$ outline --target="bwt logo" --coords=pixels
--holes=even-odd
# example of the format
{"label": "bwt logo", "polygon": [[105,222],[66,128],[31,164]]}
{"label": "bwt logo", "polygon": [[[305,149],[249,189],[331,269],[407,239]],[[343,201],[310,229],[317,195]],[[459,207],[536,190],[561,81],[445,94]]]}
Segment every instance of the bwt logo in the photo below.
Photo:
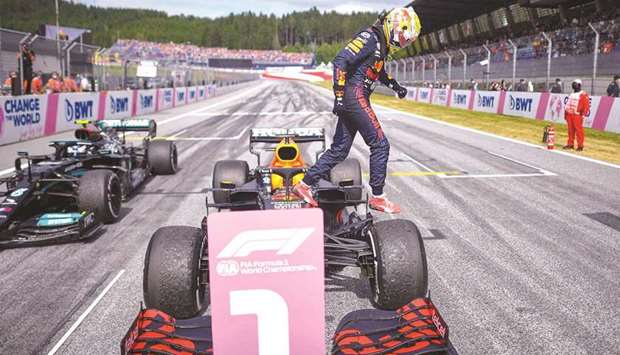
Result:
{"label": "bwt logo", "polygon": [[93,100],[85,101],[78,101],[72,102],[68,100],[65,100],[65,110],[66,120],[69,122],[81,119],[92,118],[93,116]]}
{"label": "bwt logo", "polygon": [[466,105],[467,103],[467,95],[458,94],[454,94],[453,100],[455,105]]}
{"label": "bwt logo", "polygon": [[140,95],[140,106],[142,109],[146,109],[154,107],[153,106],[153,95]]}
{"label": "bwt logo", "polygon": [[172,101],[173,96],[173,92],[170,90],[164,92],[164,102],[167,103],[171,103]]}
{"label": "bwt logo", "polygon": [[203,89],[199,89],[199,97],[204,97],[205,95],[205,90]]}
{"label": "bwt logo", "polygon": [[190,91],[190,99],[194,99],[195,97],[195,91]]}
{"label": "bwt logo", "polygon": [[185,97],[185,92],[181,91],[179,92],[177,92],[177,100],[179,101],[183,101]]}
{"label": "bwt logo", "polygon": [[118,98],[110,97],[110,101],[111,109],[112,114],[126,112],[129,110],[129,99],[127,98]]}
{"label": "bwt logo", "polygon": [[292,228],[288,229],[255,230],[242,232],[235,236],[223,250],[218,254],[217,258],[231,258],[246,257],[254,252],[261,251],[275,251],[277,255],[292,255],[314,231],[314,228]]}
{"label": "bwt logo", "polygon": [[421,91],[420,93],[420,97],[423,101],[424,100],[428,99],[429,95],[429,92],[427,91]]}
{"label": "bwt logo", "polygon": [[510,109],[514,111],[530,112],[532,111],[533,99],[529,98],[514,98],[511,94],[510,97]]}
{"label": "bwt logo", "polygon": [[495,106],[495,97],[493,96],[483,96],[479,94],[478,97],[478,106],[481,107],[486,107],[491,108]]}

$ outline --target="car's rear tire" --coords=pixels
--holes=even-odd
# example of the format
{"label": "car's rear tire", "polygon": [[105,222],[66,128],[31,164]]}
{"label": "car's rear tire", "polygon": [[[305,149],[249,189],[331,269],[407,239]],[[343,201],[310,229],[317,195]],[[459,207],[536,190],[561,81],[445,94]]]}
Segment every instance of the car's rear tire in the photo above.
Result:
{"label": "car's rear tire", "polygon": [[[338,186],[343,182],[351,181],[354,186],[362,186],[362,179],[361,166],[358,160],[353,158],[345,160],[333,168],[330,173],[330,181],[334,184]],[[356,188],[348,191],[348,196],[346,197],[350,200],[362,200],[362,188]]]}
{"label": "car's rear tire", "polygon": [[[212,187],[216,189],[221,188],[221,184],[224,182],[234,184],[235,187],[240,187],[246,183],[247,183],[249,174],[249,167],[246,161],[236,160],[225,160],[216,162],[213,173]],[[214,191],[213,193],[214,203],[219,204],[230,203],[230,194],[226,191]]]}
{"label": "car's rear tire", "polygon": [[144,264],[143,285],[144,300],[147,307],[159,309],[177,318],[183,319],[190,318],[198,314],[203,308],[203,300],[206,289],[200,285],[200,262],[203,250],[204,237],[201,229],[187,226],[169,226],[160,228],[153,235],[148,246]]}
{"label": "car's rear tire", "polygon": [[99,221],[107,224],[115,222],[120,216],[122,200],[122,189],[120,180],[116,174],[109,170],[100,169],[102,170],[94,170],[86,171],[79,181],[78,194],[78,205],[81,210],[88,210],[95,213],[95,218]]}
{"label": "car's rear tire", "polygon": [[178,165],[178,156],[176,144],[173,142],[165,140],[154,140],[149,142],[147,152],[147,159],[153,173],[157,175],[170,175],[176,173]]}
{"label": "car's rear tire", "polygon": [[376,222],[370,230],[370,241],[375,260],[374,278],[369,279],[373,296],[373,301],[380,309],[396,310],[416,298],[427,296],[428,276],[426,256],[423,241],[416,225],[412,221],[399,219]]}

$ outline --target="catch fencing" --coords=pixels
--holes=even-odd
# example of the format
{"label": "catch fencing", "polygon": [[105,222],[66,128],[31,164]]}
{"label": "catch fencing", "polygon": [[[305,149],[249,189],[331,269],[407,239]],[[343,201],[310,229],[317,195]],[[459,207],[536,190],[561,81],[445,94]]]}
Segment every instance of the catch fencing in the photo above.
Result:
{"label": "catch fencing", "polygon": [[41,95],[8,96],[0,97],[0,145],[23,141],[67,131],[76,128],[74,121],[84,119],[94,121],[104,119],[119,119],[144,115],[204,100],[215,95],[216,86],[211,85],[203,86],[145,90],[104,91],[100,92],[68,93]]}
{"label": "catch fencing", "polygon": [[[436,105],[473,111],[514,116],[559,123],[564,123],[564,111],[568,98],[568,94],[534,93],[524,92],[488,91],[460,90],[456,89],[439,89],[408,87],[407,100]],[[589,115],[585,117],[584,126],[603,131],[620,133],[620,98],[590,96],[591,109]]]}
{"label": "catch fencing", "polygon": [[589,93],[603,95],[613,76],[620,73],[620,17],[614,21],[607,21],[592,23],[582,27],[572,26],[556,31],[517,38],[508,39],[478,47],[449,49],[442,52],[422,55],[388,62],[388,72],[400,80],[415,86],[421,86],[425,83],[436,84],[449,84],[451,88],[470,89],[470,80],[474,79],[478,84],[480,89],[488,88],[491,82],[504,81],[515,90],[520,79],[525,79],[533,82],[535,91],[548,91],[557,77],[564,81],[564,92],[569,92],[572,79],[581,78]]}

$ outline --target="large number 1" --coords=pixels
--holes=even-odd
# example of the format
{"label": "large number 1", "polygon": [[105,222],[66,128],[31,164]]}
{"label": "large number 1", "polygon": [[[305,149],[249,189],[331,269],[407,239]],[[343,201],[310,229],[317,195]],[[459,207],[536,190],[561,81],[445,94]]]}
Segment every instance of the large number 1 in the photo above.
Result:
{"label": "large number 1", "polygon": [[237,315],[256,315],[257,319],[259,355],[289,355],[289,334],[288,307],[284,298],[274,291],[262,289],[254,289],[256,290],[230,291],[230,314],[234,316]]}

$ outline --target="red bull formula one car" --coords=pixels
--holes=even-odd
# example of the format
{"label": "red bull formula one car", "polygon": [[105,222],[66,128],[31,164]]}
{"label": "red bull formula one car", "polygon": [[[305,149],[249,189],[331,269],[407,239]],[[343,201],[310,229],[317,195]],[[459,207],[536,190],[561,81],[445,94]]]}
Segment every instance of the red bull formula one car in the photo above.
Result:
{"label": "red bull formula one car", "polygon": [[[319,184],[316,197],[324,219],[323,268],[330,273],[346,266],[358,267],[370,282],[373,303],[382,310],[363,310],[354,312],[343,318],[332,340],[331,354],[403,354],[452,353],[453,349],[448,338],[448,328],[427,295],[427,267],[423,243],[416,225],[406,220],[375,221],[367,211],[359,161],[350,159],[335,168]],[[200,316],[204,306],[202,302],[209,288],[209,241],[218,235],[208,235],[209,227],[205,216],[201,227],[176,226],[160,228],[153,236],[147,250],[143,279],[144,300],[148,308],[141,311],[121,343],[121,353],[194,354],[213,354],[212,317]],[[220,161],[214,166],[212,200],[206,198],[207,209],[238,211],[257,210],[302,209],[311,207],[290,192],[293,185],[303,177],[306,166],[299,144],[321,144],[317,155],[326,149],[323,129],[252,129],[250,136],[250,151],[257,156],[257,167],[251,170],[245,161]],[[267,151],[274,155],[268,164],[261,164],[261,153]],[[220,270],[216,273],[235,274],[234,264],[226,263],[234,269]]]}
{"label": "red bull formula one car", "polygon": [[[380,308],[395,310],[413,299],[426,296],[428,280],[426,258],[423,241],[416,225],[408,220],[377,221],[367,212],[360,163],[354,159],[348,159],[336,167],[318,184],[316,198],[324,214],[325,260],[329,271],[348,266],[358,267],[371,284],[373,302]],[[236,211],[304,208],[311,207],[292,193],[292,186],[302,179],[306,167],[299,144],[318,143],[322,146],[316,154],[325,150],[325,137],[323,129],[252,129],[250,136],[250,151],[257,156],[257,167],[250,171],[247,161],[227,160],[216,162],[213,173],[212,202],[207,199],[207,209],[228,210]],[[154,234],[147,250],[144,272],[144,296],[147,307],[157,308],[180,318],[187,318],[198,314],[202,308],[201,299],[209,284],[206,216],[201,228],[183,227],[163,227]],[[268,164],[261,164],[261,152],[273,152],[274,156]]]}

